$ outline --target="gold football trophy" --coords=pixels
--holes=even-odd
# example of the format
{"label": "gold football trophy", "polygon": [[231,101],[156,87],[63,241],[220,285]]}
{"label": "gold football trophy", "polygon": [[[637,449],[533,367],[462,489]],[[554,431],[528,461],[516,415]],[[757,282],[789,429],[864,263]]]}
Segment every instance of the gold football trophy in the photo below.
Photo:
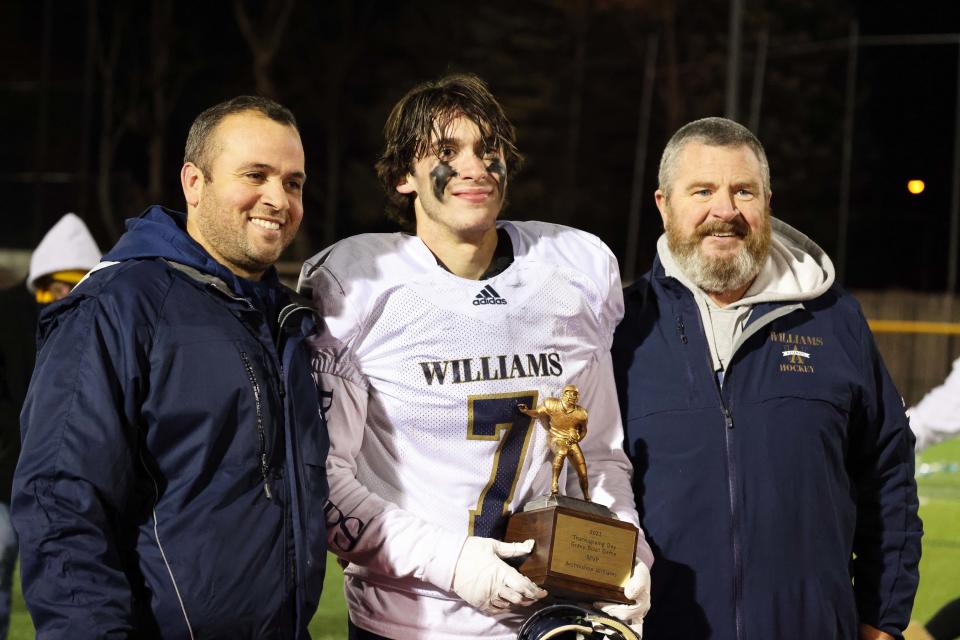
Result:
{"label": "gold football trophy", "polygon": [[[606,507],[590,501],[587,466],[579,443],[587,434],[588,411],[579,404],[579,391],[575,385],[565,385],[559,398],[547,398],[535,409],[518,403],[517,410],[541,421],[549,433],[549,447],[553,454],[551,493],[532,500],[509,519],[504,540],[510,542],[535,539],[535,549],[519,567],[520,572],[555,596],[589,602],[600,600],[627,603],[632,601],[624,596],[623,589],[632,572],[639,531],[632,524],[621,521]],[[559,480],[565,460],[570,460],[577,473],[584,500],[559,494]]]}

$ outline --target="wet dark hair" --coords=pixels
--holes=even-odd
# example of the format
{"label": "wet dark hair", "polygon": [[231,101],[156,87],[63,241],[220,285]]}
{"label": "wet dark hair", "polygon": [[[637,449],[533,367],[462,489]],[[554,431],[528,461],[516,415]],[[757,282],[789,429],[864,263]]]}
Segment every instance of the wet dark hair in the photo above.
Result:
{"label": "wet dark hair", "polygon": [[413,169],[414,163],[428,153],[433,153],[432,142],[443,139],[453,121],[462,116],[474,122],[480,130],[484,146],[488,149],[503,150],[508,176],[522,168],[523,158],[516,146],[516,132],[503,110],[482,79],[472,74],[458,74],[444,77],[436,81],[422,83],[411,90],[395,105],[384,127],[385,148],[375,166],[378,177],[387,195],[387,217],[407,228],[413,228],[415,220],[413,205],[415,194],[401,194],[395,189]]}
{"label": "wet dark hair", "polygon": [[214,132],[221,121],[229,115],[251,111],[259,113],[275,121],[292,127],[299,132],[294,115],[289,109],[268,98],[257,96],[242,95],[220,103],[205,110],[197,116],[190,128],[185,145],[184,163],[190,162],[200,168],[206,180],[210,180],[210,164],[217,151],[214,147]]}

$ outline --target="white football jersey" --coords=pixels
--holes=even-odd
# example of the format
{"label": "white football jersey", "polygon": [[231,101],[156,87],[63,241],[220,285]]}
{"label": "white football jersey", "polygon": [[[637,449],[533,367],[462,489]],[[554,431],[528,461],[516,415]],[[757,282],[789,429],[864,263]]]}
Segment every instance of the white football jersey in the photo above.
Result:
{"label": "white football jersey", "polygon": [[[622,296],[616,258],[599,239],[582,231],[543,222],[500,222],[513,243],[514,261],[504,272],[483,281],[463,279],[445,270],[418,237],[400,233],[360,235],[337,243],[304,264],[299,288],[311,291],[323,319],[324,331],[313,340],[315,370],[324,393],[330,394],[326,409],[331,446],[327,467],[330,490],[327,518],[331,551],[347,562],[345,590],[351,618],[361,627],[395,639],[513,638],[530,609],[495,615],[483,613],[458,598],[452,590],[453,572],[466,536],[503,537],[507,516],[551,489],[551,457],[543,424],[517,411],[518,402],[534,407],[548,397],[559,397],[564,384],[576,384],[589,415],[588,435],[581,444],[587,463],[593,501],[610,506],[620,518],[638,525],[631,485],[631,466],[622,448],[622,430],[609,353],[614,328],[622,316]],[[581,498],[576,473],[564,467],[566,494]],[[649,564],[653,559],[641,535],[639,556]]]}

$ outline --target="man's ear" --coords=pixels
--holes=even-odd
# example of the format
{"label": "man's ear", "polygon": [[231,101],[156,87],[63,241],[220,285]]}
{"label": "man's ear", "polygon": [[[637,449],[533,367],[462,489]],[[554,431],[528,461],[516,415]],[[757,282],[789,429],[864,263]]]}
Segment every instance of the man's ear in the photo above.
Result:
{"label": "man's ear", "polygon": [[196,207],[200,201],[205,183],[205,178],[202,170],[197,166],[191,162],[186,162],[182,167],[180,174],[181,185],[186,203],[190,207]]}
{"label": "man's ear", "polygon": [[405,178],[401,182],[396,185],[396,190],[400,193],[405,195],[414,194],[416,193],[416,188],[411,174],[407,174]]}
{"label": "man's ear", "polygon": [[660,213],[664,226],[666,226],[667,220],[666,206],[667,202],[667,196],[662,190],[658,189],[655,192],[655,199],[656,205]]}

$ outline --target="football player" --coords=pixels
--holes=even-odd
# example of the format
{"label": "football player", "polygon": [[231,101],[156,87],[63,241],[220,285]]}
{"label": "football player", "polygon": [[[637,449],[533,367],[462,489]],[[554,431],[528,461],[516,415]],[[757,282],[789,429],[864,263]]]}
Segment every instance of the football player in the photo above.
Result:
{"label": "football player", "polygon": [[[500,543],[508,517],[530,499],[550,492],[553,457],[547,435],[517,405],[537,407],[543,398],[559,395],[566,384],[576,384],[591,415],[591,431],[581,446],[588,465],[594,500],[611,508],[622,519],[638,525],[609,354],[613,331],[623,312],[617,260],[599,238],[571,228],[538,222],[498,222],[512,176],[522,165],[513,127],[483,81],[473,75],[456,75],[415,87],[396,104],[385,126],[386,145],[376,169],[390,200],[389,215],[416,233],[366,234],[340,241],[304,264],[299,287],[313,296],[326,327],[315,340],[314,366],[322,393],[327,394],[331,449],[327,465],[331,498],[327,506],[331,549],[345,562],[345,586],[351,638],[427,639],[486,638],[512,639],[546,593],[503,560],[529,554],[534,542]],[[638,627],[649,605],[650,550],[641,534],[633,576],[625,590],[633,605],[601,605],[607,613]],[[577,473],[564,473],[565,494],[577,491]]]}

